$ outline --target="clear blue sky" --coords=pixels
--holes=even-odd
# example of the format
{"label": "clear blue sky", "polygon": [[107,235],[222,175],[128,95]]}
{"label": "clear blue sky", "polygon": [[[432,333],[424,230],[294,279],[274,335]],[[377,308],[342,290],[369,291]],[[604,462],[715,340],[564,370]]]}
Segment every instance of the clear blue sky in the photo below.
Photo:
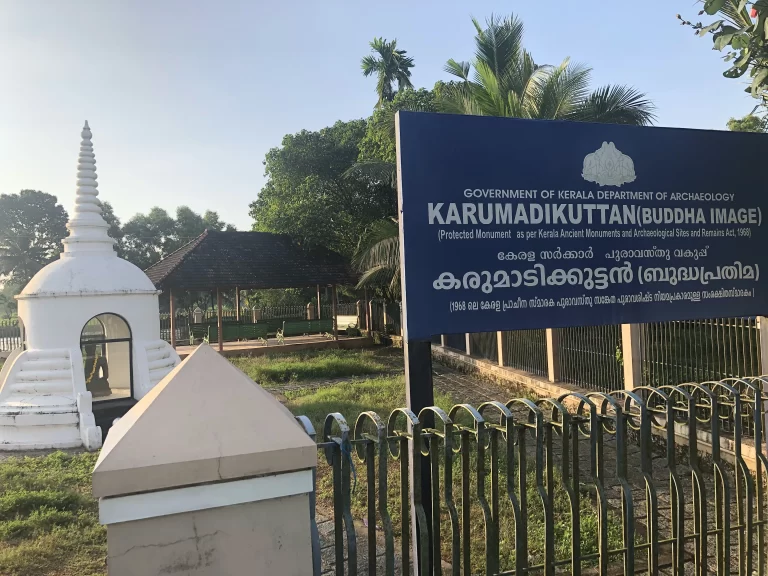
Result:
{"label": "clear blue sky", "polygon": [[741,82],[722,78],[724,64],[707,40],[696,38],[674,18],[678,12],[693,19],[701,6],[691,0],[550,0],[546,2],[471,0],[391,0],[385,3],[354,0],[233,1],[2,0],[0,14],[0,194],[33,187],[56,195],[69,210],[73,201],[80,127],[88,118],[94,133],[101,198],[110,201],[123,221],[158,204],[171,212],[183,203],[200,212],[210,208],[241,229],[249,229],[248,206],[264,183],[262,160],[268,149],[279,144],[284,134],[369,115],[375,102],[374,80],[362,77],[359,63],[374,36],[393,38],[415,58],[414,85],[428,87],[447,76],[441,69],[448,58],[467,60],[473,55],[471,18],[516,12],[526,25],[526,45],[539,63],[558,63],[566,56],[594,67],[594,84],[628,83],[647,93],[658,107],[658,125],[723,129],[729,117],[747,114],[753,105]]}

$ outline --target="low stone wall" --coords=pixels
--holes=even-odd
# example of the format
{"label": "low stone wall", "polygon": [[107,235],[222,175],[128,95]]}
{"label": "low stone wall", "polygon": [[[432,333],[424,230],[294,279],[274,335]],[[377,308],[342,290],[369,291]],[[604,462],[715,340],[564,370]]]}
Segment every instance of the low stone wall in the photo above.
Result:
{"label": "low stone wall", "polygon": [[[470,357],[461,352],[432,344],[432,355],[434,359],[457,369],[474,373],[508,384],[524,393],[528,392],[543,398],[557,398],[573,392],[587,393],[592,391],[563,383],[553,383],[531,374],[507,367],[502,367],[488,360]],[[742,457],[747,465],[754,473],[757,469],[757,459],[754,441],[750,438],[744,438],[741,443]],[[712,454],[712,436],[703,423],[697,430],[697,443],[700,453]],[[686,424],[675,423],[676,444],[688,445],[688,428]],[[727,436],[720,436],[721,452],[733,457],[735,451],[735,441]],[[578,402],[574,397],[563,403],[572,410]],[[654,429],[653,433],[661,437],[665,433]],[[509,399],[498,399],[503,402]]]}

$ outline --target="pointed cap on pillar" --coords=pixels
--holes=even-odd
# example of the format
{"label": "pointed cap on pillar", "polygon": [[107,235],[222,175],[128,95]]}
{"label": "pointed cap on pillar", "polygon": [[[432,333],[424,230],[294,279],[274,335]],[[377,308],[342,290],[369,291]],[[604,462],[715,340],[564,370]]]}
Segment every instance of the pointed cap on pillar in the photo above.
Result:
{"label": "pointed cap on pillar", "polygon": [[292,414],[272,396],[207,345],[201,345],[142,399],[110,430],[93,473],[93,494],[98,497],[114,496],[308,469],[317,463],[317,446],[296,422]]}

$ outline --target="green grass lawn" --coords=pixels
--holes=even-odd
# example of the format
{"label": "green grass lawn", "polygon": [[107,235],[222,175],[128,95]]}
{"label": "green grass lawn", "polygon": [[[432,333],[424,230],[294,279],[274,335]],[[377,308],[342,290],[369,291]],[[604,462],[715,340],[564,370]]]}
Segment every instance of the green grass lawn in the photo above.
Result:
{"label": "green grass lawn", "polygon": [[258,357],[233,358],[232,363],[265,388],[288,383],[298,383],[306,381],[379,374],[392,370],[392,364],[386,361],[394,354],[388,349],[376,349],[372,350],[330,350],[288,354],[274,354]]}
{"label": "green grass lawn", "polygon": [[11,458],[0,463],[0,574],[11,576],[101,576],[106,574],[106,531],[98,522],[98,505],[91,493],[91,473],[98,455],[90,454],[69,455],[58,452],[45,457]]}

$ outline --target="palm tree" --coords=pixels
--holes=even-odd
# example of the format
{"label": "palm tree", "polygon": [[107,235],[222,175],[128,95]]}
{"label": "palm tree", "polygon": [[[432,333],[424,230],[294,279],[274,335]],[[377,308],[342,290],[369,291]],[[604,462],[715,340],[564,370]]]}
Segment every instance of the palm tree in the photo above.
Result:
{"label": "palm tree", "polygon": [[[484,27],[474,18],[476,51],[472,63],[449,60],[444,69],[460,80],[444,85],[438,105],[442,112],[462,114],[639,125],[652,124],[654,106],[643,94],[630,87],[608,85],[589,92],[590,68],[572,63],[567,58],[559,66],[537,65],[530,54],[522,47],[523,23],[514,15],[500,20],[492,16]],[[360,242],[353,262],[362,275],[358,286],[385,285],[393,295],[399,293],[400,270],[398,226],[388,221],[374,223]],[[352,167],[348,173],[384,181],[390,174],[394,184],[395,166],[382,162],[364,162]],[[392,119],[392,134],[394,134],[394,113]]]}
{"label": "palm tree", "polygon": [[393,100],[395,93],[394,84],[397,83],[398,91],[407,88],[413,88],[410,79],[411,69],[414,65],[413,58],[406,56],[406,50],[397,50],[397,39],[390,42],[382,38],[375,38],[370,44],[373,54],[363,57],[361,65],[364,76],[376,75],[378,79],[376,88],[379,98],[377,106],[381,106],[383,102]]}
{"label": "palm tree", "polygon": [[484,27],[474,18],[476,52],[472,62],[460,62],[450,59],[444,69],[459,80],[447,86],[440,106],[444,112],[465,114],[540,119],[550,119],[637,125],[647,125],[654,121],[654,106],[642,93],[623,85],[602,87],[590,93],[589,86],[591,69],[581,64],[573,64],[567,58],[556,66],[536,64],[532,56],[522,45],[524,24],[515,16],[499,19],[492,16]]}
{"label": "palm tree", "polygon": [[399,240],[399,226],[397,221],[393,219],[388,219],[373,222],[360,239],[356,252],[353,258],[353,267],[362,273],[357,287],[382,286],[392,299],[398,299],[400,292],[400,263]]}

